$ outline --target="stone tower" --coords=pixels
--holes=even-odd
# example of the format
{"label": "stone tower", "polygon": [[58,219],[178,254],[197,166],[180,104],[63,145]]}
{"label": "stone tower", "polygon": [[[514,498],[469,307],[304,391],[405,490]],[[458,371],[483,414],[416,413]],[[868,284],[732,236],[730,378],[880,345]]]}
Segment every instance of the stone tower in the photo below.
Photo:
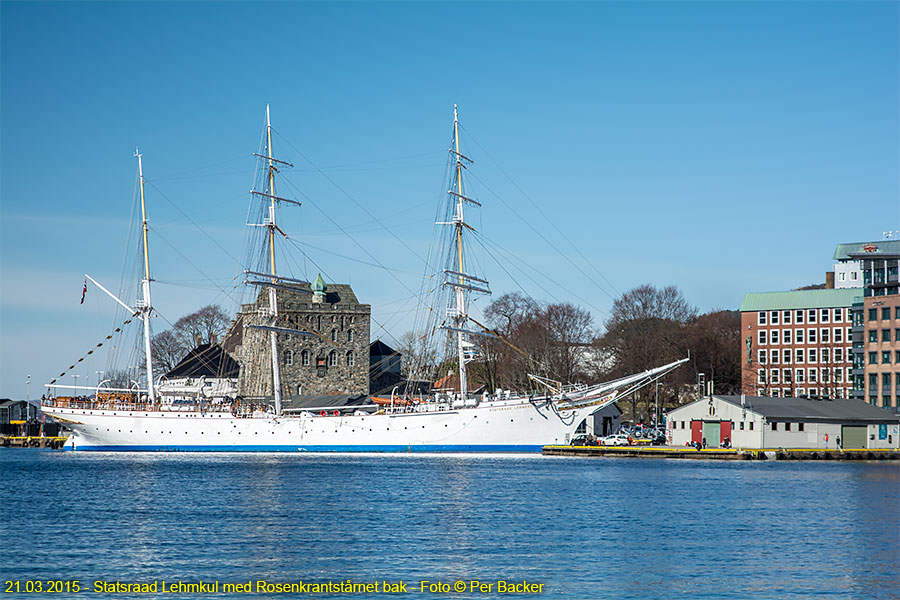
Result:
{"label": "stone tower", "polygon": [[[367,394],[369,387],[369,365],[370,305],[360,303],[350,286],[345,284],[326,284],[320,273],[311,285],[281,284],[277,290],[278,314],[277,327],[308,332],[312,335],[278,333],[278,346],[282,395],[288,397],[303,395],[338,394]],[[239,394],[246,398],[273,398],[269,331],[251,328],[255,324],[268,324],[263,310],[268,306],[268,290],[261,290],[255,303],[243,305],[234,326],[242,331],[234,353],[240,364]]]}

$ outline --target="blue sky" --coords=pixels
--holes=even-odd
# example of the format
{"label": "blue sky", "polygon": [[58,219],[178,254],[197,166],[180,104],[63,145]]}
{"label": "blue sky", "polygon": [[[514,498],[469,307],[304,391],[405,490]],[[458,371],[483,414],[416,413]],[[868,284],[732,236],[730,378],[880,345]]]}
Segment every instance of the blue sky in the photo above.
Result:
{"label": "blue sky", "polygon": [[[210,301],[234,311],[241,297],[235,286],[249,195],[266,102],[271,105],[278,155],[297,164],[280,189],[305,204],[280,216],[285,228],[307,251],[282,264],[295,275],[351,283],[361,300],[373,304],[373,331],[390,342],[412,326],[410,290],[418,290],[446,162],[453,103],[459,103],[465,153],[476,159],[469,187],[485,206],[470,219],[509,261],[504,269],[487,257],[481,262],[496,294],[523,289],[542,301],[572,301],[591,310],[599,327],[615,296],[639,284],[676,285],[702,310],[738,307],[746,292],[781,290],[822,281],[837,243],[881,238],[882,231],[900,229],[900,143],[898,2],[852,2],[304,3],[76,3],[0,3],[0,203],[0,397],[25,397],[25,375],[32,375],[31,396],[113,329],[114,304],[93,287],[79,306],[83,272],[118,290],[129,233],[136,168],[135,145],[143,152],[149,210],[156,331]],[[73,371],[91,382],[108,365],[104,356]]]}

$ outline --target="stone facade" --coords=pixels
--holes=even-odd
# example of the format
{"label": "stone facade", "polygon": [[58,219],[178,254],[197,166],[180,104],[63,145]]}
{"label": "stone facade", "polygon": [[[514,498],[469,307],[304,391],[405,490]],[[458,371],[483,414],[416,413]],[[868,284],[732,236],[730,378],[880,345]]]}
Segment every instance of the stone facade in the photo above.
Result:
{"label": "stone facade", "polygon": [[[282,397],[287,398],[299,395],[328,394],[367,394],[369,389],[369,343],[371,306],[360,303],[350,286],[345,284],[325,284],[320,275],[312,285],[286,285],[277,289],[278,313],[277,327],[309,332],[314,335],[277,333]],[[267,317],[269,290],[262,288],[255,303],[243,305],[236,321],[242,329],[240,342],[233,351],[240,365],[239,394],[246,398],[273,398],[270,334],[267,330],[255,329],[251,325],[271,325]]]}

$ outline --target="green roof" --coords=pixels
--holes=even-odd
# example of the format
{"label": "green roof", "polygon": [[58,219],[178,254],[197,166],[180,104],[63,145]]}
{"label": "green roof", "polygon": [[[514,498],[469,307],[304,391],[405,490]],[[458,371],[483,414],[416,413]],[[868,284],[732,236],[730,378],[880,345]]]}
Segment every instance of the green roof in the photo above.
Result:
{"label": "green roof", "polygon": [[873,255],[884,254],[900,254],[900,240],[883,240],[879,241],[868,242],[846,243],[838,244],[834,254],[834,260],[851,260],[850,254],[860,254],[865,253],[862,246],[869,245],[873,245],[877,247],[876,253],[869,253]]}
{"label": "green roof", "polygon": [[776,310],[851,307],[856,297],[862,296],[862,290],[858,288],[846,288],[844,289],[824,289],[780,292],[750,293],[746,294],[740,309],[743,312],[752,312],[766,310]]}

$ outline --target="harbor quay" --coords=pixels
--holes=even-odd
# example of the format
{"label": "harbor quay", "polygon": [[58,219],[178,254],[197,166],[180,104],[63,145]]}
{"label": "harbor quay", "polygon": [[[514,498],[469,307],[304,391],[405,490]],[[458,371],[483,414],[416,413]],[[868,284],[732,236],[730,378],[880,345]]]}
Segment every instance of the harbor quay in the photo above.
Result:
{"label": "harbor quay", "polygon": [[881,448],[837,449],[783,448],[718,448],[696,449],[692,447],[652,447],[574,446],[550,445],[542,448],[542,454],[550,456],[617,457],[710,460],[839,460],[866,461],[900,461],[900,450]]}

